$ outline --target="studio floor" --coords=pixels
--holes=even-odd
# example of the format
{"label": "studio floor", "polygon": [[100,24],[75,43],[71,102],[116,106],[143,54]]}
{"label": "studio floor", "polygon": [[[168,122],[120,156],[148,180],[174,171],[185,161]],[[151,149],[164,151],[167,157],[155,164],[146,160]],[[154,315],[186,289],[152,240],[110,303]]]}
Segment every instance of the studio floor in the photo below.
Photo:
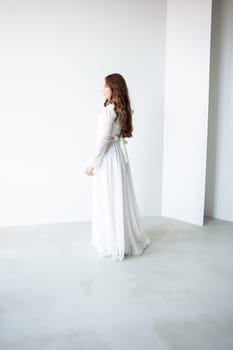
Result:
{"label": "studio floor", "polygon": [[0,350],[7,350],[156,350],[233,350],[233,223],[209,218],[205,218],[205,225],[201,227],[162,217],[143,217],[143,224],[152,243],[141,256],[130,256],[121,261],[112,261],[111,257],[100,258],[90,244],[91,234],[91,222],[0,228]]}

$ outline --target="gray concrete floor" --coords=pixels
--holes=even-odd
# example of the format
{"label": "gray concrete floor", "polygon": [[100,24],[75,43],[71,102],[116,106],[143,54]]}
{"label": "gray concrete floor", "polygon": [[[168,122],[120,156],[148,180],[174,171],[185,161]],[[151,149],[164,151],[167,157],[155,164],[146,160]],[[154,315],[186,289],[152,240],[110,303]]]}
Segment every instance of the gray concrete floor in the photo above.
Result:
{"label": "gray concrete floor", "polygon": [[117,350],[121,349],[190,350],[233,350],[233,223],[207,218],[205,226],[201,227],[166,218],[143,218],[143,224],[152,243],[140,257],[127,257],[122,261],[112,261],[111,257],[99,258],[94,248],[90,246],[91,223],[78,223],[0,228],[0,350]]}

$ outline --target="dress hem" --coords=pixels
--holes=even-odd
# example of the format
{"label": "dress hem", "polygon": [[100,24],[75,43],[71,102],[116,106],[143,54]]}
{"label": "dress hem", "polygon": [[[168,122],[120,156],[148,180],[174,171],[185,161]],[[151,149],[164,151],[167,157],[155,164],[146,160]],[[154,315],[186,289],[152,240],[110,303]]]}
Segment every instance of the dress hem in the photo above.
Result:
{"label": "dress hem", "polygon": [[130,256],[137,256],[142,255],[144,251],[147,247],[151,245],[152,242],[149,239],[144,242],[143,241],[143,246],[141,250],[139,251],[137,250],[136,252],[135,248],[131,247],[130,250],[128,250],[123,253],[117,254],[112,253],[114,252],[100,252],[94,242],[91,243],[93,247],[95,247],[100,258],[103,258],[112,257],[113,262],[114,261],[121,261],[125,259],[125,257]]}

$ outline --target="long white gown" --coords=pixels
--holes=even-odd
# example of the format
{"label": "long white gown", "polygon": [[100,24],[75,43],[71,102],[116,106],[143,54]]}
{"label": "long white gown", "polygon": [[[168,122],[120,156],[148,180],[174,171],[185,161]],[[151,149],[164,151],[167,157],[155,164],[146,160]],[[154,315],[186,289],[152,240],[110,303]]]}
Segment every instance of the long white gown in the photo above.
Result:
{"label": "long white gown", "polygon": [[94,167],[92,202],[92,228],[91,243],[97,250],[100,257],[112,256],[112,260],[123,260],[126,255],[138,255],[142,254],[145,248],[151,244],[151,242],[144,231],[135,195],[128,154],[125,145],[127,142],[123,137],[119,137],[121,128],[119,123],[114,121],[116,115],[113,104],[108,104],[98,116],[98,131],[95,148],[87,163],[90,166]]}

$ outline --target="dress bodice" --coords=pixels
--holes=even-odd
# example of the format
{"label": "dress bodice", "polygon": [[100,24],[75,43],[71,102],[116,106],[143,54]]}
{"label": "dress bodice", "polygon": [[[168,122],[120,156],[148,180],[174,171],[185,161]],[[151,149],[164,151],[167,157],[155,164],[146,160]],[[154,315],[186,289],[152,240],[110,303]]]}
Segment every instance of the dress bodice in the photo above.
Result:
{"label": "dress bodice", "polygon": [[112,136],[120,135],[121,127],[120,123],[117,121],[116,121],[113,123]]}
{"label": "dress bodice", "polygon": [[112,130],[111,136],[114,136],[119,135],[120,137],[121,126],[119,122],[120,121],[114,121],[114,120],[116,117],[116,113],[114,109],[114,105],[112,104],[108,104],[106,108],[110,111],[113,121]]}
{"label": "dress bodice", "polygon": [[[119,145],[124,148],[124,144],[121,144],[127,142],[120,137],[121,127],[119,121],[115,121],[116,115],[113,104],[109,104],[105,107],[104,107],[98,117],[98,127],[96,143],[93,153],[88,161],[88,165],[93,167],[99,166],[105,154],[111,143],[115,141],[119,141]],[[115,139],[112,139],[117,136],[119,136]],[[127,160],[126,155],[125,158]]]}

